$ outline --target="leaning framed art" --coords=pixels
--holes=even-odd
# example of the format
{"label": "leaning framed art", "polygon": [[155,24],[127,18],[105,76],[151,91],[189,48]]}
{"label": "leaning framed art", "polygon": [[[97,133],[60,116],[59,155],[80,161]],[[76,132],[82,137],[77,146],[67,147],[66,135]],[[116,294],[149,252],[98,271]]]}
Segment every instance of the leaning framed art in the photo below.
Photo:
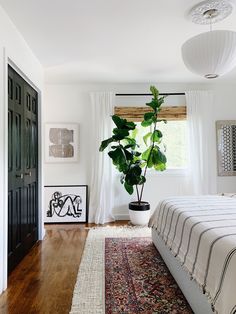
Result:
{"label": "leaning framed art", "polygon": [[74,162],[78,162],[79,148],[79,125],[76,123],[45,123],[45,136],[44,134],[45,141],[45,162],[57,163]]}
{"label": "leaning framed art", "polygon": [[44,222],[47,223],[82,223],[88,222],[88,185],[66,185],[64,186],[58,185],[54,186],[44,186],[44,198],[45,202],[44,217]]}

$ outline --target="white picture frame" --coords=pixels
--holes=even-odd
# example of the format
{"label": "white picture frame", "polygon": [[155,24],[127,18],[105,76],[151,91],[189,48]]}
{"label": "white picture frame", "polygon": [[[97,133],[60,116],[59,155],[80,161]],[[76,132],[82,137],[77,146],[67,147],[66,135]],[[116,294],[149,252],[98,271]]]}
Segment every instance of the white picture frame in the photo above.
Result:
{"label": "white picture frame", "polygon": [[84,223],[88,222],[88,185],[55,185],[53,186],[44,186],[44,223]]}
{"label": "white picture frame", "polygon": [[63,163],[78,162],[79,154],[79,125],[76,123],[45,123],[45,132],[44,136],[45,142],[45,162],[50,163]]}

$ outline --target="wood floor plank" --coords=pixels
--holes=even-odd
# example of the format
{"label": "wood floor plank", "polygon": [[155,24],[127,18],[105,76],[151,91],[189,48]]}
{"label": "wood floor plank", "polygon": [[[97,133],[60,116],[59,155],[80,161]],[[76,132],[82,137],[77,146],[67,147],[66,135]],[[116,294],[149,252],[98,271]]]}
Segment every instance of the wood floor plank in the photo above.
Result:
{"label": "wood floor plank", "polygon": [[[78,224],[76,225],[68,224],[66,225],[46,225],[46,235],[44,240],[36,243],[29,253],[13,271],[9,277],[8,284],[8,288],[0,297],[0,314],[67,314],[70,310],[72,297],[78,271],[88,231],[88,227],[95,226],[91,224]],[[126,220],[109,224],[115,226],[128,224]]]}

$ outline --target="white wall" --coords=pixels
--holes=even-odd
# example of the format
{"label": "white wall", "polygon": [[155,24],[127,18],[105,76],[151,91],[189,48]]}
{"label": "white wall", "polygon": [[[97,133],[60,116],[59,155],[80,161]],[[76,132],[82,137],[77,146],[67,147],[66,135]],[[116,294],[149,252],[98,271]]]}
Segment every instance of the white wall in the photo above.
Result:
{"label": "white wall", "polygon": [[44,163],[44,172],[45,173],[44,180],[45,185],[62,184],[88,184],[89,158],[91,153],[89,149],[89,107],[89,100],[88,93],[79,90],[74,86],[57,86],[51,85],[45,87],[45,91],[44,104],[42,113],[43,119],[43,123],[60,122],[66,123],[69,122],[79,123],[79,163],[66,163],[62,164],[52,163]]}
{"label": "white wall", "polygon": [[[90,113],[90,106],[89,91],[106,91],[110,90],[119,93],[144,93],[148,92],[149,84],[91,84],[59,85],[47,84],[45,87],[45,99],[43,111],[43,122],[76,122],[80,124],[80,161],[76,164],[57,164],[45,164],[45,184],[89,184],[91,164],[89,159],[94,150],[90,145],[89,136],[92,126],[89,119]],[[214,85],[175,84],[173,83],[166,84],[155,83],[161,92],[182,92],[187,90],[206,89],[213,89],[215,96],[215,107],[211,117],[212,121],[223,119],[236,119],[236,108],[234,98],[234,85],[223,85],[219,88],[218,84]],[[158,201],[164,197],[189,193],[188,187],[184,176],[172,176],[165,173],[150,174],[144,192],[144,199],[148,200],[151,204],[152,209],[154,209]],[[134,198],[128,195],[120,184],[118,175],[114,186],[115,200],[114,214],[119,218],[127,218],[127,203]],[[217,184],[218,191],[231,192],[236,191],[236,177],[217,177]],[[147,99],[143,98],[131,98],[117,97],[116,100],[117,105],[143,105]],[[214,136],[212,143],[215,158],[211,162],[213,170],[216,170],[216,139]],[[185,98],[170,98],[166,101],[168,105],[178,102],[183,104]]]}
{"label": "white wall", "polygon": [[[215,96],[215,105],[214,112],[212,113],[214,121],[221,120],[236,120],[236,100],[235,96],[236,84],[232,83],[233,84],[227,84],[222,86],[218,84],[214,86]],[[235,193],[236,191],[236,177],[234,176],[230,177],[230,176],[218,177],[217,180],[217,187],[219,192],[231,192]]]}
{"label": "white wall", "polygon": [[7,205],[6,201],[7,191],[7,151],[6,147],[7,135],[7,124],[6,120],[7,114],[7,105],[6,80],[7,76],[6,69],[6,63],[8,57],[25,75],[39,90],[42,90],[43,84],[43,71],[40,64],[14,25],[10,20],[2,8],[0,6],[0,83],[0,292],[6,288],[7,278],[7,221]]}

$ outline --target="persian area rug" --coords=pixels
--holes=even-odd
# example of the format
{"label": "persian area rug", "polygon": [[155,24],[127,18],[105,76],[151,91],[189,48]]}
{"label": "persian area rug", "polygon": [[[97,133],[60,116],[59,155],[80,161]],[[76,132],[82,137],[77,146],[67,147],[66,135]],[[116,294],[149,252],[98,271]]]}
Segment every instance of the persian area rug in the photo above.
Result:
{"label": "persian area rug", "polygon": [[173,314],[188,314],[193,313],[184,297],[152,242],[151,237],[151,230],[148,228],[134,227],[107,227],[101,228],[91,229],[88,235],[74,291],[72,305],[70,314],[118,314],[122,313],[129,314],[152,314],[157,313],[162,314],[166,313]]}

